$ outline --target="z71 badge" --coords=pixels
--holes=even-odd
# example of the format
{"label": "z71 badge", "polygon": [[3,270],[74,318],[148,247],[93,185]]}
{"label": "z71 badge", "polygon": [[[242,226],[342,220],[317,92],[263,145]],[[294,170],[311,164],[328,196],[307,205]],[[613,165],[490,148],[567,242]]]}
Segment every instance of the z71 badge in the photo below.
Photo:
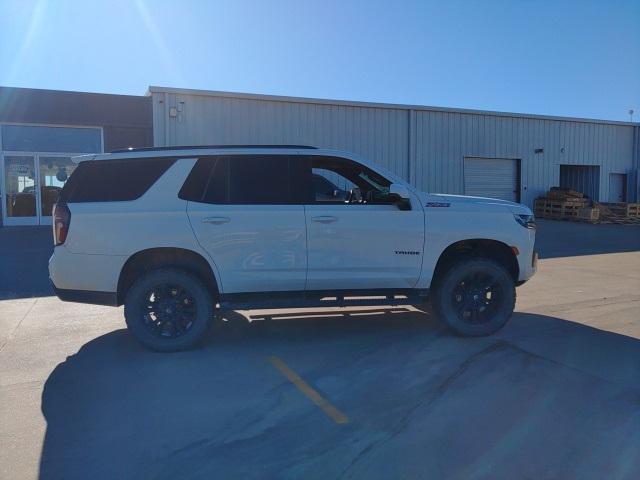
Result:
{"label": "z71 badge", "polygon": [[424,206],[434,208],[446,208],[450,207],[450,203],[444,202],[429,202]]}

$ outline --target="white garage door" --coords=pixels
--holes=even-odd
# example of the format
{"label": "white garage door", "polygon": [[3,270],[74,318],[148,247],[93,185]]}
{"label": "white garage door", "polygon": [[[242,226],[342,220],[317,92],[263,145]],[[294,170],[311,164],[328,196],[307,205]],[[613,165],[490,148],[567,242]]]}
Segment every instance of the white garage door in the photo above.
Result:
{"label": "white garage door", "polygon": [[518,161],[513,159],[480,158],[470,157],[466,157],[464,161],[464,173],[465,195],[495,198],[512,201],[514,202],[518,201]]}

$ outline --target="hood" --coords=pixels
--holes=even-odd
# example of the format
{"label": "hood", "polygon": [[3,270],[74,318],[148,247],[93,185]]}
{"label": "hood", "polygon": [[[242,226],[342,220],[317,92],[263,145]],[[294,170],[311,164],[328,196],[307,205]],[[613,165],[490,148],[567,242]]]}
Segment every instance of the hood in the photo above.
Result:
{"label": "hood", "polygon": [[514,213],[531,214],[531,210],[524,205],[509,201],[493,198],[457,195],[443,194],[431,194],[421,192],[421,199],[424,205],[430,202],[441,203],[448,203],[452,205],[487,206],[485,207],[496,206],[506,208]]}

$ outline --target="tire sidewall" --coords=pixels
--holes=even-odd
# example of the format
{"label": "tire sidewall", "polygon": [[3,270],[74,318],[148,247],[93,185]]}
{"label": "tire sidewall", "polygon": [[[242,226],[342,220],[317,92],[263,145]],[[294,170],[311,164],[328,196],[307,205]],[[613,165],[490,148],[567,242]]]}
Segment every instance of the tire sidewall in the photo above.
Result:
{"label": "tire sidewall", "polygon": [[[210,293],[204,285],[197,277],[186,271],[175,268],[162,268],[148,271],[133,283],[126,296],[124,312],[127,326],[136,340],[146,347],[156,351],[167,352],[185,350],[193,347],[201,341],[210,327],[213,315],[213,301]],[[177,284],[186,289],[196,302],[196,317],[192,326],[184,335],[176,338],[163,338],[155,335],[146,328],[141,312],[146,293],[154,287],[163,283]]]}
{"label": "tire sidewall", "polygon": [[[476,258],[462,261],[455,264],[445,273],[436,289],[434,308],[442,320],[457,333],[466,336],[480,336],[489,335],[501,329],[512,315],[515,305],[515,284],[509,272],[499,264],[489,259]],[[475,271],[489,272],[494,276],[501,286],[503,297],[497,311],[489,322],[480,324],[470,324],[459,319],[451,300],[453,290],[465,276]]]}

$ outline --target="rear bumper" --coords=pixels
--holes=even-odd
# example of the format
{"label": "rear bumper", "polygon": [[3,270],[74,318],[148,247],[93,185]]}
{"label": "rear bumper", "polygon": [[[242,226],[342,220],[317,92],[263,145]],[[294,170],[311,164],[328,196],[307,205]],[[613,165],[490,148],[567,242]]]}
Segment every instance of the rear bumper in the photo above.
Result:
{"label": "rear bumper", "polygon": [[54,251],[49,261],[49,276],[53,284],[60,290],[104,292],[116,292],[118,287],[118,281],[121,270],[128,257],[124,256],[92,254],[73,254],[63,245],[54,247]]}
{"label": "rear bumper", "polygon": [[111,292],[91,291],[83,290],[60,289],[55,286],[51,280],[52,288],[60,300],[67,302],[72,302],[112,306],[118,306],[117,297],[117,292]]}

